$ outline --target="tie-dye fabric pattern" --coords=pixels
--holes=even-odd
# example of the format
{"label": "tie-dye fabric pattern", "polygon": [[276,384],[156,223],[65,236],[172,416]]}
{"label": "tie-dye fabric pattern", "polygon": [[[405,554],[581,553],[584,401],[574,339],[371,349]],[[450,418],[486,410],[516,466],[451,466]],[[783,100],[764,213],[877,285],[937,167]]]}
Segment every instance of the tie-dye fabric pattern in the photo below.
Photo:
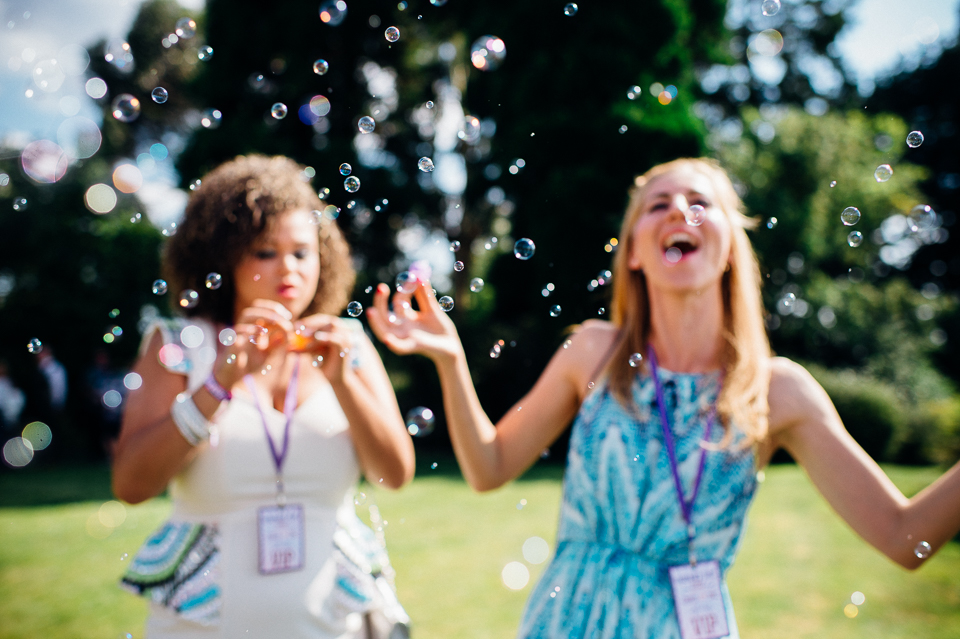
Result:
{"label": "tie-dye fabric pattern", "polygon": [[[648,374],[640,374],[633,386],[634,409],[626,409],[602,385],[586,399],[573,426],[565,476],[556,553],[527,602],[519,635],[524,638],[681,639],[667,568],[688,561],[686,530],[666,452],[653,383]],[[693,508],[693,523],[696,528],[695,553],[698,561],[717,559],[724,573],[732,565],[756,486],[754,452],[736,447],[741,436],[735,436],[732,448],[708,451],[700,490]],[[719,389],[719,374],[684,374],[660,370],[683,485],[688,497],[693,485],[709,415]],[[723,590],[732,639],[739,637],[725,584]],[[711,439],[715,444],[723,437],[723,429],[714,427]]]}

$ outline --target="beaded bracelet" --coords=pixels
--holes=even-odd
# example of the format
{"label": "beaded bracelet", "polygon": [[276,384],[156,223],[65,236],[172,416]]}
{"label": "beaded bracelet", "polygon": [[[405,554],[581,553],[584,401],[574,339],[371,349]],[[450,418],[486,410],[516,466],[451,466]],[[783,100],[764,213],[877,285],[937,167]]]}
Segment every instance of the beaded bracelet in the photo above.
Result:
{"label": "beaded bracelet", "polygon": [[220,384],[212,373],[205,379],[204,387],[218,402],[228,401],[232,399],[232,393]]}
{"label": "beaded bracelet", "polygon": [[180,393],[171,405],[170,414],[176,426],[186,441],[194,447],[209,438],[211,425],[196,405],[191,395]]}

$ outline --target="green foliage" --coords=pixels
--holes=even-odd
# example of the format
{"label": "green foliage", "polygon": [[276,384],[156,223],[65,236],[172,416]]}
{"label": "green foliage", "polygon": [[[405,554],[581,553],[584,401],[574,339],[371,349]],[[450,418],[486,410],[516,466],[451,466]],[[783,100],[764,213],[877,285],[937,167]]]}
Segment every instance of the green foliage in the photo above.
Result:
{"label": "green foliage", "polygon": [[[745,208],[765,221],[775,216],[777,224],[762,224],[753,237],[768,284],[764,297],[770,313],[771,342],[778,353],[825,366],[849,370],[832,374],[820,369],[825,384],[853,435],[878,459],[894,459],[914,463],[939,459],[932,434],[940,431],[927,408],[932,402],[948,401],[956,391],[953,383],[940,372],[933,359],[939,349],[934,340],[940,319],[956,313],[957,301],[948,296],[921,293],[879,259],[877,229],[889,215],[905,213],[924,199],[917,186],[926,171],[902,160],[906,126],[893,115],[866,116],[858,111],[814,117],[796,108],[762,114],[747,108],[743,117],[753,131],[761,120],[776,123],[776,137],[764,144],[753,134],[719,148],[717,155],[743,187]],[[841,224],[840,211],[854,205],[861,211],[861,220],[852,227]],[[873,172],[880,163],[892,164],[895,174],[889,182],[877,183]],[[855,229],[865,236],[860,247],[849,247],[847,235]],[[777,306],[787,293],[799,298],[792,310]]]}
{"label": "green foliage", "polygon": [[847,430],[872,458],[879,461],[887,460],[891,442],[895,434],[903,431],[907,424],[907,419],[897,398],[897,394],[892,386],[870,376],[850,370],[832,370],[813,365],[807,365],[808,369],[827,392],[834,404]]}

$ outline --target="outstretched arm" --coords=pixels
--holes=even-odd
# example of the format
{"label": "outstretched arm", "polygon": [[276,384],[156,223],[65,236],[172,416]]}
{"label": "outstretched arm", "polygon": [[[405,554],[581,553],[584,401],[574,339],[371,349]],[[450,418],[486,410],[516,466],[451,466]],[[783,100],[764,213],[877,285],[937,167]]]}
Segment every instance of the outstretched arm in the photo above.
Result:
{"label": "outstretched arm", "polygon": [[485,413],[476,394],[465,355],[454,324],[440,307],[428,282],[420,282],[414,294],[419,311],[411,308],[410,295],[394,294],[392,313],[388,308],[389,288],[384,284],[379,285],[375,294],[374,306],[367,311],[370,326],[380,340],[398,354],[418,353],[429,357],[437,367],[443,393],[445,413],[454,449],[468,483],[477,491],[491,490],[518,476],[534,463],[543,449],[552,443],[575,415],[582,397],[578,390],[578,381],[593,351],[582,339],[574,339],[575,347],[559,350],[531,391],[512,408],[495,426]]}
{"label": "outstretched arm", "polygon": [[913,552],[920,542],[927,541],[934,553],[960,530],[960,464],[955,465],[934,483],[910,499],[906,498],[876,463],[853,439],[844,427],[828,395],[803,367],[783,357],[773,360],[769,397],[771,436],[776,444],[782,445],[804,468],[817,488],[841,517],[864,539],[900,565],[910,569],[918,568],[924,561]]}

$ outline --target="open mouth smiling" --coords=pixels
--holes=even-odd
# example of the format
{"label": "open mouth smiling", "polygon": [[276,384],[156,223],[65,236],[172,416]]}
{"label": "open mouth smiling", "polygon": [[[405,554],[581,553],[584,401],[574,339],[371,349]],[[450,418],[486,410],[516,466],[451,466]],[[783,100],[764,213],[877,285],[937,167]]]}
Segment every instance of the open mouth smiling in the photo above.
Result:
{"label": "open mouth smiling", "polygon": [[691,234],[682,231],[671,233],[665,237],[662,243],[662,251],[669,257],[677,257],[674,262],[698,250],[699,246],[699,240]]}

